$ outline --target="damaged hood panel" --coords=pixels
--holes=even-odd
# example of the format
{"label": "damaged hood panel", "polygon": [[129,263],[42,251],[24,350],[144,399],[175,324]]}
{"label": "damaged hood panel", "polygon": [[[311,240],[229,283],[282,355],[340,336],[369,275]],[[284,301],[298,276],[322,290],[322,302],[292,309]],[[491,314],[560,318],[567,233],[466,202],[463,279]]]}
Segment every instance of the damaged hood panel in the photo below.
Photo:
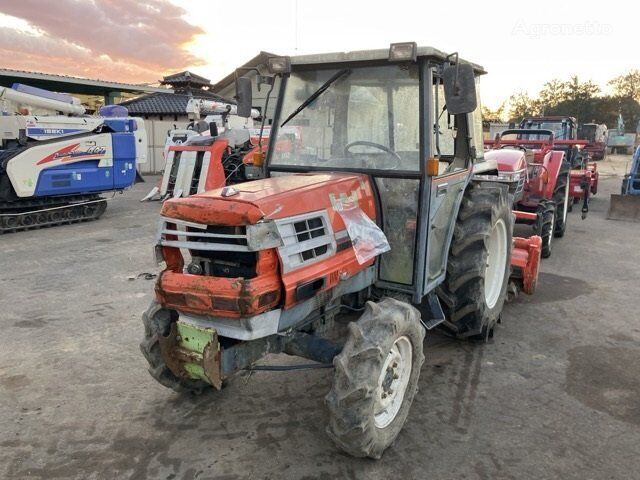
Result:
{"label": "damaged hood panel", "polygon": [[355,204],[375,219],[375,207],[368,179],[365,175],[329,173],[330,174],[299,174],[274,177],[233,185],[233,195],[223,197],[223,189],[217,189],[185,198],[170,199],[163,204],[161,216],[210,225],[227,225],[236,226],[254,224],[261,220],[268,219],[275,220],[325,208],[333,213],[344,203]]}

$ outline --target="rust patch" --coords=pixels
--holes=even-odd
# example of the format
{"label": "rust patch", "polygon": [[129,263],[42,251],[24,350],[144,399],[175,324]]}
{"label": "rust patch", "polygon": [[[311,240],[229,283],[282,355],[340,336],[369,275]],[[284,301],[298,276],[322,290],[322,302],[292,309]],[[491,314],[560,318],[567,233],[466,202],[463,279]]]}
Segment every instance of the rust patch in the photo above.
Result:
{"label": "rust patch", "polygon": [[165,202],[161,210],[161,215],[166,217],[205,224],[239,226],[254,224],[263,217],[261,210],[251,203],[220,199],[208,197],[189,197],[183,198],[170,199]]}
{"label": "rust patch", "polygon": [[179,346],[176,322],[172,323],[170,332],[168,336],[159,335],[158,340],[161,354],[165,363],[172,373],[180,378],[192,378],[183,367],[184,363],[189,363],[200,365],[203,369],[209,383],[219,390],[222,386],[222,381],[220,363],[220,348],[217,333],[214,334],[212,339],[205,347],[202,355]]}

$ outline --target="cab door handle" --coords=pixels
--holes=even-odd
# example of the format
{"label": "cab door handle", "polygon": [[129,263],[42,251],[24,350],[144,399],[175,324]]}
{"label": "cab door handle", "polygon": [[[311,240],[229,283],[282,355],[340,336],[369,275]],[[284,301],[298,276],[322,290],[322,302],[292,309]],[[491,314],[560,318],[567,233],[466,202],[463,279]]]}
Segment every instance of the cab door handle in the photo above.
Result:
{"label": "cab door handle", "polygon": [[448,183],[443,183],[445,184],[438,185],[437,188],[436,192],[436,196],[440,196],[446,194],[448,190]]}

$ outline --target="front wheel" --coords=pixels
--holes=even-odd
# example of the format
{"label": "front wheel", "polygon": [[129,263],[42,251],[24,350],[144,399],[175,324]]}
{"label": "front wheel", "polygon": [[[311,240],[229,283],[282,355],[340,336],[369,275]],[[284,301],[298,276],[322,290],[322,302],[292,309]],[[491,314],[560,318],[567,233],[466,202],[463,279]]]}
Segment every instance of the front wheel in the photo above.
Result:
{"label": "front wheel", "polygon": [[379,459],[396,438],[404,424],[417,389],[419,374],[424,359],[423,346],[425,331],[421,325],[419,312],[409,304],[387,297],[379,303],[367,302],[364,314],[355,322],[349,323],[349,336],[341,353],[334,358],[335,371],[333,385],[326,399],[330,414],[327,432],[339,448],[354,456]]}
{"label": "front wheel", "polygon": [[202,381],[178,377],[169,369],[161,353],[159,340],[161,336],[167,336],[171,329],[171,325],[175,320],[169,311],[163,308],[157,302],[153,301],[147,311],[143,314],[144,336],[140,346],[141,351],[147,360],[149,364],[148,370],[150,374],[158,383],[179,393],[189,392],[199,394],[212,386]]}

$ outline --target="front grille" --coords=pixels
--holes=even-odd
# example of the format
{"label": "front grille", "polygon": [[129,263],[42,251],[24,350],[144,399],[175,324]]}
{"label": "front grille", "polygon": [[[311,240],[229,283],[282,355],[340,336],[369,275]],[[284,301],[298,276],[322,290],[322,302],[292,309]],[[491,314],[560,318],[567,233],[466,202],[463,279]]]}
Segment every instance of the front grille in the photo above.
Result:
{"label": "front grille", "polygon": [[157,241],[158,245],[194,250],[199,252],[208,251],[249,252],[246,227],[242,226],[235,227],[227,226],[214,226],[163,217],[161,219]]}
{"label": "front grille", "polygon": [[311,238],[315,238],[322,235],[326,234],[321,217],[316,217],[296,222],[293,224],[296,232],[298,241],[302,242]]}
{"label": "front grille", "polygon": [[218,226],[206,225],[166,218],[162,218],[159,230],[158,244],[181,249],[187,273],[227,278],[253,278],[257,276],[258,253],[249,250],[246,230],[246,226]]}
{"label": "front grille", "polygon": [[326,257],[336,251],[335,241],[326,211],[320,211],[279,220],[276,220],[278,231],[282,239],[283,245],[279,250],[285,272],[290,271],[296,268]]}
{"label": "front grille", "polygon": [[522,193],[524,189],[525,178],[523,176],[515,183],[510,184],[510,190],[513,189],[514,191],[509,193],[513,194],[517,197],[519,197]]}
{"label": "front grille", "polygon": [[[326,235],[321,216],[308,219],[293,223],[297,238],[300,243],[308,240]],[[326,253],[328,248],[326,244],[317,247],[302,251],[300,254],[305,262],[306,261],[313,259]]]}

